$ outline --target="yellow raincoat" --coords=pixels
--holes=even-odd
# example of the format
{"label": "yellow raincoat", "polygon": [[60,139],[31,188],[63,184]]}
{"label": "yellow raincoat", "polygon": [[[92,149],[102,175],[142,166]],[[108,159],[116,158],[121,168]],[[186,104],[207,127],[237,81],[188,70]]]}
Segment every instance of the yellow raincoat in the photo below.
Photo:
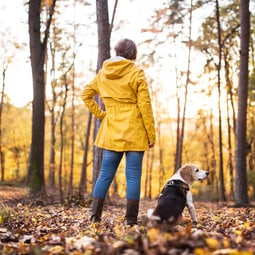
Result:
{"label": "yellow raincoat", "polygon": [[[148,149],[148,145],[155,142],[155,127],[148,85],[143,70],[137,67],[133,61],[120,57],[116,57],[105,61],[102,68],[91,82],[83,89],[81,97],[90,111],[98,118],[102,120],[95,142],[95,145],[101,148],[116,151],[144,151]],[[106,111],[102,111],[94,99],[96,94],[99,94],[105,106]]]}

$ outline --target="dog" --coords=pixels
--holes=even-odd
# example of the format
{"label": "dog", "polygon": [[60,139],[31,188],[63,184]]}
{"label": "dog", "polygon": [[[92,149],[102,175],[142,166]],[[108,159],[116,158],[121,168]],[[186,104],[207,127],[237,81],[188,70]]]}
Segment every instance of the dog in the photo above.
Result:
{"label": "dog", "polygon": [[196,165],[187,164],[179,168],[173,176],[168,180],[166,184],[163,188],[160,194],[158,199],[156,208],[153,210],[149,210],[147,214],[150,220],[154,220],[159,224],[166,223],[172,225],[176,224],[181,217],[185,206],[187,206],[190,215],[194,224],[198,222],[192,197],[191,188],[194,181],[199,180],[201,181],[207,178],[210,172],[204,170],[200,170]]}

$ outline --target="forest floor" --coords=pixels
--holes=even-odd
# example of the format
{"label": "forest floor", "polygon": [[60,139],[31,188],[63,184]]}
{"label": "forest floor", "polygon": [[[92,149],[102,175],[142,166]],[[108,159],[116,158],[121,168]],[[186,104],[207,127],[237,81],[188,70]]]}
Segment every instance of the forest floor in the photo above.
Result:
{"label": "forest floor", "polygon": [[[128,228],[125,224],[125,200],[118,198],[112,200],[112,204],[106,204],[101,222],[96,224],[90,224],[90,202],[82,206],[76,203],[75,199],[67,206],[60,205],[54,196],[49,196],[45,198],[30,199],[27,195],[27,190],[23,188],[4,186],[0,186],[0,254],[29,254],[36,255],[69,254],[73,255],[116,254],[136,255],[140,254],[153,255],[161,254],[178,255],[187,255],[191,254],[200,255],[219,255],[223,254],[240,255],[246,255],[255,254],[255,208],[235,208],[229,204],[195,202],[199,223],[195,225],[188,223],[171,227],[166,227],[149,226],[146,217],[146,213],[149,208],[154,208],[157,200],[140,200],[139,223],[137,227]],[[185,209],[184,216],[189,218]]]}

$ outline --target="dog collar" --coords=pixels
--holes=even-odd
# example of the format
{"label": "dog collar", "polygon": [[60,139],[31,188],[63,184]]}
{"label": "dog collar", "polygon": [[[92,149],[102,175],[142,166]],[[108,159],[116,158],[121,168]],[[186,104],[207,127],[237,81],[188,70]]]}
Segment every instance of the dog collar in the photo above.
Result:
{"label": "dog collar", "polygon": [[170,186],[177,186],[184,189],[184,190],[188,191],[189,189],[189,185],[180,180],[169,180],[167,184],[165,185]]}
{"label": "dog collar", "polygon": [[182,190],[182,191],[186,196],[187,191],[189,191],[190,190],[189,185],[180,180],[169,180],[164,187],[161,192],[161,195],[165,189],[170,186],[175,187],[177,187]]}

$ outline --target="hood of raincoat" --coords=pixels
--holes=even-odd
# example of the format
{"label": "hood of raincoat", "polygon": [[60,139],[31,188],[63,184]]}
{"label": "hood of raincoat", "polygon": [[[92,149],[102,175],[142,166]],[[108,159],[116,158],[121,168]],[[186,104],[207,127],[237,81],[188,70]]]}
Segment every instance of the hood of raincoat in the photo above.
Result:
{"label": "hood of raincoat", "polygon": [[104,62],[101,71],[104,76],[105,74],[105,78],[112,80],[119,79],[126,75],[127,74],[135,68],[135,65],[133,61],[125,59],[125,58],[119,56],[108,59]]}

